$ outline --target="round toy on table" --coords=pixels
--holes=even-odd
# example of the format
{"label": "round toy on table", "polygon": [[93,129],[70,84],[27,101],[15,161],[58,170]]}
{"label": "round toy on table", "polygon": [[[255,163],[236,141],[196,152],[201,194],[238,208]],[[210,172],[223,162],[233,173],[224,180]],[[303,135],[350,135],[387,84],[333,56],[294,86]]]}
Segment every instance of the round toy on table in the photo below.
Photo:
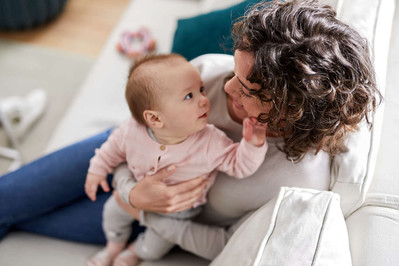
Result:
{"label": "round toy on table", "polygon": [[131,58],[137,56],[155,51],[155,39],[151,35],[147,28],[143,27],[136,31],[127,31],[123,33],[119,42],[117,45],[117,49],[123,54]]}

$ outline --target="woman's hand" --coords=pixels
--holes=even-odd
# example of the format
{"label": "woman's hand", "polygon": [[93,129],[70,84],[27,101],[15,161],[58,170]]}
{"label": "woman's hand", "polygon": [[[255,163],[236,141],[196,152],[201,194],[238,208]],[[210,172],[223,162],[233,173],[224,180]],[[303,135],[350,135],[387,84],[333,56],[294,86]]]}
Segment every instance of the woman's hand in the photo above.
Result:
{"label": "woman's hand", "polygon": [[130,192],[129,197],[129,201],[131,205],[139,209],[142,209],[148,211],[162,213],[169,213],[183,211],[192,208],[193,204],[201,197],[206,186],[207,180],[201,176],[178,184],[169,186],[164,183],[163,180],[172,175],[175,170],[175,166],[171,166],[162,169],[152,176],[147,176],[140,180]]}
{"label": "woman's hand", "polygon": [[126,212],[132,216],[139,221],[140,221],[140,211],[142,210],[133,207],[123,201],[122,200],[116,190],[113,191],[113,196],[114,196],[116,201],[121,208]]}

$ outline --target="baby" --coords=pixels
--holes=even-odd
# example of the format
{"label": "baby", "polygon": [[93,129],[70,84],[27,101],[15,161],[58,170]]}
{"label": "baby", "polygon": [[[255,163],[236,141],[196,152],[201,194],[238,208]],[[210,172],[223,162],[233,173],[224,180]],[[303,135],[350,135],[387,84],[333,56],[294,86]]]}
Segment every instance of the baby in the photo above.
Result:
{"label": "baby", "polygon": [[[249,176],[254,173],[264,160],[267,147],[265,139],[266,127],[248,118],[244,121],[243,138],[240,143],[234,143],[221,131],[206,122],[210,111],[210,103],[205,93],[199,71],[182,57],[175,54],[167,55],[150,55],[140,59],[131,68],[126,88],[126,99],[133,117],[128,119],[118,128],[114,130],[106,142],[96,152],[95,156],[91,159],[85,186],[86,193],[90,199],[95,200],[97,188],[100,184],[105,191],[110,191],[105,177],[120,163],[127,162],[129,168],[137,180],[156,173],[159,169],[172,165],[177,166],[174,174],[164,182],[168,184],[176,184],[205,174],[208,178],[206,190],[191,210],[169,214],[180,219],[187,219],[199,214],[200,206],[206,202],[206,192],[213,183],[217,170],[239,178]],[[135,219],[121,209],[112,195],[105,205],[103,215],[103,227],[107,241],[106,247],[95,255],[87,264],[91,265],[134,265],[141,259],[147,260],[162,258],[174,245],[161,238],[149,229],[137,238],[138,239],[123,252],[131,233],[131,223]]]}

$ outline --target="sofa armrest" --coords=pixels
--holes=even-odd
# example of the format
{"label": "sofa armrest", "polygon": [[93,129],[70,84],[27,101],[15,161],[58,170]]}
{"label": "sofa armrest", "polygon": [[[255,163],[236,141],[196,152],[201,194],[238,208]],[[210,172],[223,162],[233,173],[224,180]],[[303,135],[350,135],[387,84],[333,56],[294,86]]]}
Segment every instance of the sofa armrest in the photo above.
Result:
{"label": "sofa armrest", "polygon": [[350,246],[353,264],[354,266],[391,265],[399,265],[399,255],[397,251],[399,230],[399,196],[390,196],[379,194],[371,194],[366,200],[364,206],[359,209],[346,219],[347,226],[349,234]]}

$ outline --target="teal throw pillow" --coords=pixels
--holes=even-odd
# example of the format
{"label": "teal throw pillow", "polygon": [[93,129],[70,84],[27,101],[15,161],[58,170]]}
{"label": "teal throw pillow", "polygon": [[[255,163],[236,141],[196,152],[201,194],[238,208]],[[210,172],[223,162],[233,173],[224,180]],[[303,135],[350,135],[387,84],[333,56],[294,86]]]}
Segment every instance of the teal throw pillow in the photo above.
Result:
{"label": "teal throw pillow", "polygon": [[258,0],[247,0],[231,7],[225,9],[213,11],[209,13],[203,14],[193,17],[178,20],[172,48],[172,52],[180,54],[189,60],[206,53],[218,53],[233,54],[233,41],[231,37],[231,29],[233,24],[236,19],[244,15],[245,11],[251,6],[260,1]]}

